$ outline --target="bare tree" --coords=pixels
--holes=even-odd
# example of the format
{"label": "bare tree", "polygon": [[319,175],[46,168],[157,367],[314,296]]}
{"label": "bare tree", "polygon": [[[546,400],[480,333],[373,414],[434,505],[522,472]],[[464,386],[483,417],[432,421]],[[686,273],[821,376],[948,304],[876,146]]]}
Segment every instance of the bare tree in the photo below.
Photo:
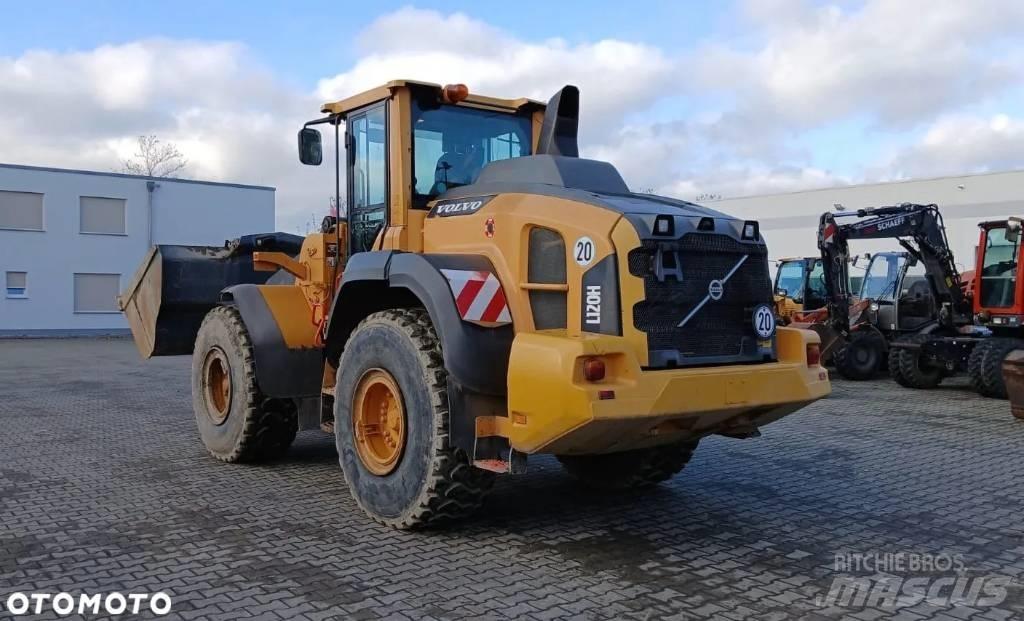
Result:
{"label": "bare tree", "polygon": [[163,143],[154,135],[143,135],[138,137],[137,142],[138,150],[133,157],[122,161],[121,171],[127,173],[154,177],[173,178],[187,166],[187,160],[173,143]]}

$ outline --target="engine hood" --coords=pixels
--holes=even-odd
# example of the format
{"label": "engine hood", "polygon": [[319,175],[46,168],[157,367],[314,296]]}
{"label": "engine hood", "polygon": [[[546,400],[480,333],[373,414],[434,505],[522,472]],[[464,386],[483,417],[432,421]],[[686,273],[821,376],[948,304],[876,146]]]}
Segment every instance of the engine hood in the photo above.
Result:
{"label": "engine hood", "polygon": [[744,221],[715,210],[686,201],[651,194],[631,192],[616,169],[610,163],[573,157],[545,155],[535,155],[493,162],[484,167],[475,183],[450,190],[438,197],[438,205],[460,200],[509,193],[530,194],[560,198],[588,204],[622,214],[632,223],[641,239],[654,237],[654,222],[660,215],[673,217],[672,237],[677,238],[687,233],[699,230],[701,220],[709,218],[715,220],[713,232],[726,234],[740,240]]}

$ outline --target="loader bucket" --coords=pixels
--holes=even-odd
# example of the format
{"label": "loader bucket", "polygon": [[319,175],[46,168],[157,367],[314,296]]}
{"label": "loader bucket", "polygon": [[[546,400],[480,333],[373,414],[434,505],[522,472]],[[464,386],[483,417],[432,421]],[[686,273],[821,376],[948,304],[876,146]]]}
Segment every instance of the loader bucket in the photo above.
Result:
{"label": "loader bucket", "polygon": [[827,361],[838,346],[841,346],[844,341],[843,336],[827,322],[804,322],[794,321],[789,327],[809,330],[813,331],[819,335],[821,341],[820,348],[821,360]]}
{"label": "loader bucket", "polygon": [[151,249],[126,290],[118,298],[119,305],[126,317],[136,345],[143,357],[191,354],[198,330],[207,312],[219,303],[220,293],[224,288],[238,284],[265,284],[275,273],[270,271],[254,271],[251,254],[254,250],[277,251],[296,256],[301,248],[302,237],[283,233],[251,235],[227,242],[224,246],[157,245]]}

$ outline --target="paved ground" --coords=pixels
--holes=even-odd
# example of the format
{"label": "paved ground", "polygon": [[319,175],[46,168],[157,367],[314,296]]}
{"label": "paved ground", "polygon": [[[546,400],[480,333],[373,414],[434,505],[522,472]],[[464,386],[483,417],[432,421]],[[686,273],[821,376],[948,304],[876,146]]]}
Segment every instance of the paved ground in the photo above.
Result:
{"label": "paved ground", "polygon": [[[1024,578],[1024,423],[1012,419],[1005,402],[977,398],[960,384],[929,392],[907,391],[885,380],[862,384],[836,383],[834,396],[770,427],[758,440],[708,439],[684,474],[653,492],[609,498],[581,492],[550,458],[535,459],[525,477],[501,479],[480,516],[456,529],[425,533],[394,532],[365,520],[343,485],[330,438],[317,433],[302,434],[286,460],[268,467],[229,466],[207,458],[193,428],[185,358],[139,361],[129,341],[0,341],[0,609],[11,592],[168,592],[173,598],[172,616],[188,619],[287,618],[669,618],[766,619],[805,618],[1004,619],[1024,616],[1021,582]],[[829,606],[828,594],[836,576],[877,577],[869,571],[836,571],[836,554],[880,554],[883,565],[931,554],[960,559],[969,578],[1014,580],[999,606],[915,603]],[[896,578],[935,574],[904,569]]]}

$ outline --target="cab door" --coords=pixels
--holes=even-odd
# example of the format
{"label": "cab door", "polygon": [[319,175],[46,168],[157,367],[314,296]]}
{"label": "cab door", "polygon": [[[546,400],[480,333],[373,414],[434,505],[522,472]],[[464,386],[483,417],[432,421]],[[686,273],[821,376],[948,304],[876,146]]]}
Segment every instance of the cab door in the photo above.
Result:
{"label": "cab door", "polygon": [[387,209],[389,193],[387,159],[387,118],[386,103],[382,102],[348,115],[347,122],[347,148],[348,152],[347,181],[350,253],[374,250],[375,241],[387,225]]}

